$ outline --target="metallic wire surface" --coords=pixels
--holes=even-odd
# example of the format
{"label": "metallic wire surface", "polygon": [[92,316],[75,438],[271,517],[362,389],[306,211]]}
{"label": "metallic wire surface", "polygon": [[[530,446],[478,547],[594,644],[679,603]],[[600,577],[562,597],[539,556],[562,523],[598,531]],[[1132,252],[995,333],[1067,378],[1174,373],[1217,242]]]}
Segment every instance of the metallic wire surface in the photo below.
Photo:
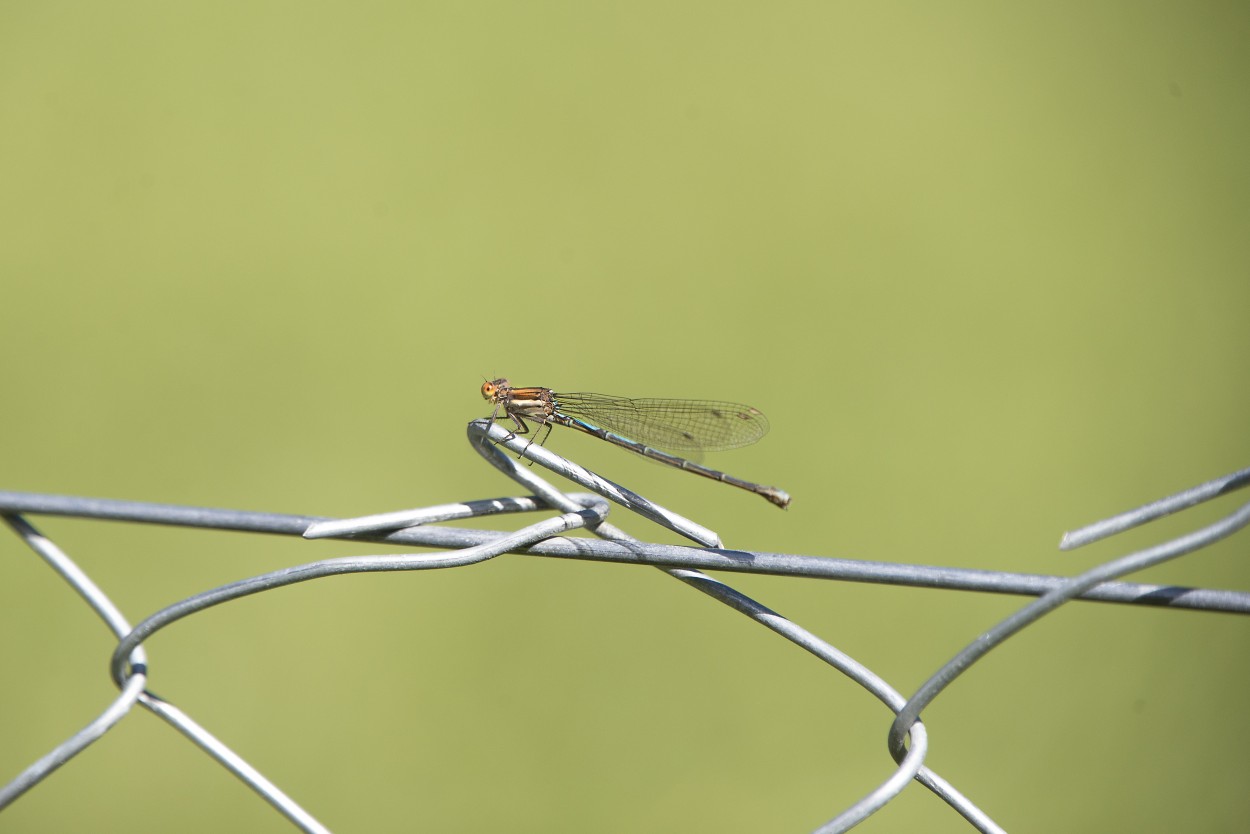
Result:
{"label": "metallic wire surface", "polygon": [[[223,603],[295,583],[350,573],[436,569],[476,564],[506,552],[651,565],[742,614],[842,673],[880,701],[893,716],[888,748],[897,765],[887,779],[815,830],[821,834],[847,831],[892,801],[914,781],[925,786],[980,832],[1001,832],[1003,828],[925,764],[930,742],[920,712],[991,649],[1075,598],[1250,614],[1250,593],[1111,582],[1130,572],[1198,550],[1250,526],[1250,503],[1199,530],[1101,564],[1071,579],[935,567],[659,545],[634,540],[605,521],[609,504],[594,496],[566,495],[553,489],[507,452],[525,444],[502,427],[480,419],[468,425],[472,448],[536,495],[475,501],[336,522],[311,517],[0,491],[0,517],[76,591],[118,638],[110,669],[121,692],[94,720],[51,749],[0,790],[1,810],[110,730],[136,704],[154,712],[247,785],[300,830],[322,834],[328,830],[276,786],[177,707],[146,689],[150,670],[141,642],[169,625]],[[994,626],[940,668],[908,698],[870,669],[823,639],[697,568],[1034,595],[1039,597]],[[133,626],[93,580],[49,539],[27,522],[21,514],[28,513],[291,535],[357,537],[384,543],[450,548],[442,553],[332,557],[281,569],[206,590],[157,611]],[[1248,469],[1073,532],[1066,544],[1117,531],[1249,485]],[[638,495],[583,470],[578,477],[611,499],[689,538],[707,541],[719,538]],[[408,525],[502,513],[539,511],[545,508],[562,513],[511,533]],[[542,448],[525,453],[555,471],[572,475],[581,468]],[[563,533],[583,527],[608,541],[567,538]]]}

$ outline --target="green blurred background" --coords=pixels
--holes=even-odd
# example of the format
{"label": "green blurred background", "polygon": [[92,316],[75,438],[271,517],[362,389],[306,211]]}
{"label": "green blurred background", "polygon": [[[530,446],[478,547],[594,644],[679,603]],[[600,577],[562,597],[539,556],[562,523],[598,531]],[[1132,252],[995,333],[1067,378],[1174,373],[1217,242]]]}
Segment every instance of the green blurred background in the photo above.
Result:
{"label": "green blurred background", "polygon": [[[0,257],[5,489],[340,516],[515,492],[467,446],[463,424],[487,411],[477,391],[484,376],[567,390],[745,400],[767,412],[774,429],[762,443],[708,462],[792,492],[791,511],[562,431],[548,445],[714,528],[735,548],[1066,575],[1227,514],[1236,497],[1070,555],[1055,550],[1060,532],[1249,464],[1245,364],[1250,351],[1250,10],[1232,3],[962,4],[375,3],[65,3],[0,5]],[[888,777],[887,711],[852,683],[743,618],[651,569],[508,556],[464,570],[323,580],[226,605],[178,624],[149,641],[153,689],[187,710],[331,827],[343,831],[809,831]],[[1250,621],[1230,616],[1083,604],[1068,606],[992,654],[927,710],[932,765],[1009,830],[1243,831],[1250,766],[1228,752],[1250,740],[1245,701]],[[0,816],[3,832],[291,830],[261,801],[154,717],[140,711]],[[7,683],[0,687],[4,781],[91,719],[112,698],[106,629],[28,550],[9,537],[0,587]],[[730,583],[803,624],[908,691],[1022,599],[778,578],[725,576]],[[36,517],[135,621],[191,593],[278,567],[377,548]],[[1250,588],[1246,535],[1136,578],[1210,587]],[[917,785],[860,830],[955,832],[967,825]],[[644,522],[613,515],[636,536],[673,541]]]}

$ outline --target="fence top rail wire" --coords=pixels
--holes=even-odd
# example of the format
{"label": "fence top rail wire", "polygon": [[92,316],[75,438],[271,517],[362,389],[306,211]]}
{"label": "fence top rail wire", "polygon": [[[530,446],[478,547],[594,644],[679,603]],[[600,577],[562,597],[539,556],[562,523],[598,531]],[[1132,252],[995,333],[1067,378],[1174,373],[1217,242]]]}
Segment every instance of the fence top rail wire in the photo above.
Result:
{"label": "fence top rail wire", "polygon": [[[914,564],[895,563],[720,548],[700,548],[644,542],[627,544],[595,539],[558,537],[515,551],[543,557],[846,581],[1039,597],[1062,584],[1068,577]],[[323,517],[0,490],[0,512],[71,517],[302,537],[311,526],[338,521]],[[1250,615],[1250,592],[1142,583],[1106,582],[1078,596],[1080,600]],[[332,536],[328,538],[408,547],[459,548],[488,544],[507,535],[502,532],[470,528],[421,526],[373,534]],[[468,501],[447,507],[463,507],[475,515],[541,508],[541,501],[528,497]]]}

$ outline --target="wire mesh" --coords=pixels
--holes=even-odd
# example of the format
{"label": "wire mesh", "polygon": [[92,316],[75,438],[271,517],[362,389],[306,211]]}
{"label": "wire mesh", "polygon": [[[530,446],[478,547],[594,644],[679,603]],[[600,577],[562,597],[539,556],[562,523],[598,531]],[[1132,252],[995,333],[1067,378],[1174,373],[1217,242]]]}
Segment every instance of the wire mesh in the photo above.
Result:
{"label": "wire mesh", "polygon": [[[929,738],[919,714],[951,683],[994,648],[1071,600],[1243,614],[1250,613],[1250,592],[1119,582],[1122,576],[1203,548],[1250,525],[1250,503],[1194,532],[1118,558],[1071,578],[725,549],[716,533],[584,468],[483,420],[467,426],[472,448],[533,495],[471,501],[353,519],[338,519],[0,491],[0,513],[11,529],[82,597],[118,639],[109,668],[120,693],[96,718],[25,769],[0,790],[1,811],[108,732],[137,704],[154,713],[227,769],[300,830],[320,833],[329,830],[272,782],[176,706],[148,691],[144,641],[168,625],[228,601],[313,579],[357,573],[452,568],[485,561],[503,553],[521,553],[552,558],[650,565],[742,614],[858,683],[891,711],[886,747],[896,767],[880,784],[815,830],[824,834],[849,830],[892,801],[914,781],[928,788],[979,832],[1004,830],[957,789],[925,765]],[[1036,598],[983,633],[943,665],[908,698],[872,670],[813,633],[708,574],[705,570],[1021,595]],[[100,587],[66,554],[27,520],[25,515],[49,515],[442,549],[435,553],[366,555],[323,559],[270,572],[194,594],[131,625]],[[1064,535],[1061,547],[1071,550],[1250,484],[1248,468]],[[699,548],[641,542],[606,521],[611,501],[698,544]],[[510,533],[428,525],[500,514],[553,511],[560,513]],[[522,456],[593,491],[563,494],[520,462]],[[577,529],[592,531],[600,539],[566,538],[561,534]]]}

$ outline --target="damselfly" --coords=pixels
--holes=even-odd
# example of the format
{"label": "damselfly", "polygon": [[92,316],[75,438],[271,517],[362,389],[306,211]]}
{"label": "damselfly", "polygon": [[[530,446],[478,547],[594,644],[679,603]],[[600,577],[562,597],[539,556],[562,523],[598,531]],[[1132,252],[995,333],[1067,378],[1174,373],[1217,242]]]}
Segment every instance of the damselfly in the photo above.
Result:
{"label": "damselfly", "polygon": [[[661,450],[695,453],[733,449],[757,442],[769,429],[768,421],[760,410],[737,403],[705,400],[633,399],[584,392],[560,394],[543,387],[513,387],[505,377],[485,382],[481,388],[482,396],[496,406],[489,419],[493,423],[501,412],[515,424],[514,434],[529,434],[528,419],[540,425],[531,441],[544,444],[554,424],[577,429],[662,463],[729,484],[762,496],[777,506],[787,508],[791,497],[783,490],[746,481]],[[539,439],[543,427],[547,432]]]}

